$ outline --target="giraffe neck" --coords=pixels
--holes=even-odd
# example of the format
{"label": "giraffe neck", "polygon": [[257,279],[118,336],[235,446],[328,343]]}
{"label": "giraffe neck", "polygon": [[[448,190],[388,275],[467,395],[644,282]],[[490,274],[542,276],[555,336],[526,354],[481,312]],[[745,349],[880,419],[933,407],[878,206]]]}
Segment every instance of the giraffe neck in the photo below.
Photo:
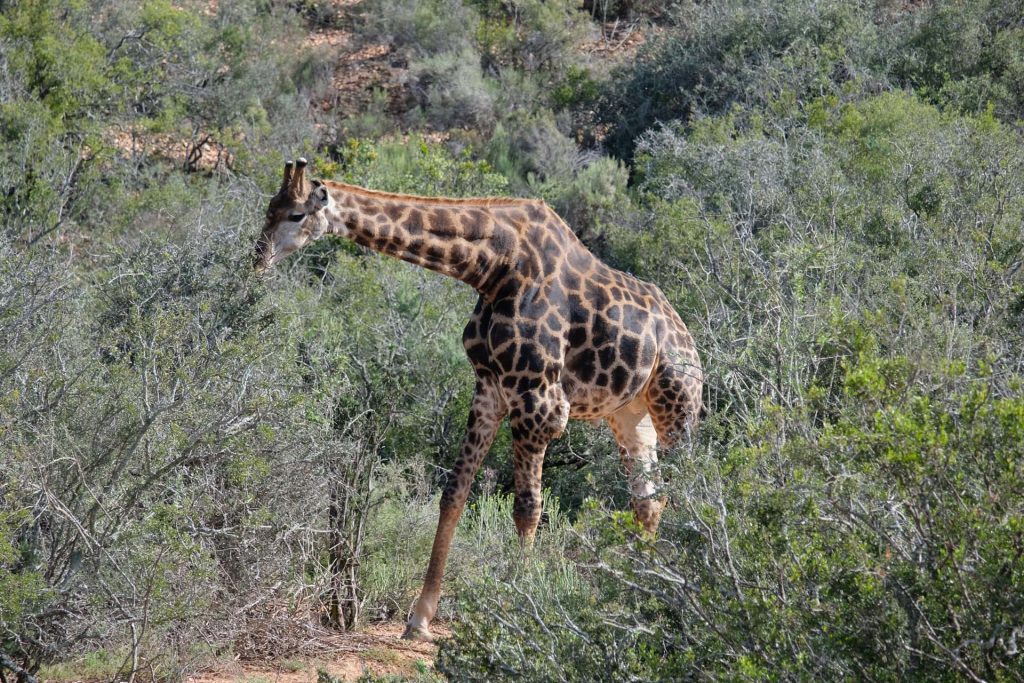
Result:
{"label": "giraffe neck", "polygon": [[333,182],[324,182],[332,199],[327,209],[328,231],[348,238],[363,246],[466,282],[487,297],[516,264],[522,226],[537,218],[537,211],[546,209],[541,202],[515,199],[444,199],[382,193]]}

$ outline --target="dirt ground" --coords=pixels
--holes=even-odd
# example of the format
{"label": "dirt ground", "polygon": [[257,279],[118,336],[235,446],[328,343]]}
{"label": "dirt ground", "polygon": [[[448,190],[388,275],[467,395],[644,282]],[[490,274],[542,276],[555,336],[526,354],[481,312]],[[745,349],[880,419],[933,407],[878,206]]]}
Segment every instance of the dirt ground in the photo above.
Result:
{"label": "dirt ground", "polygon": [[[390,674],[414,675],[420,667],[432,667],[437,647],[432,644],[401,640],[404,623],[394,622],[368,626],[358,632],[333,636],[316,656],[291,658],[283,661],[269,662],[252,662],[236,661],[224,664],[186,679],[186,683],[316,683],[319,671],[323,670],[339,680],[354,681],[366,671],[378,676]],[[437,638],[448,636],[451,632],[442,625],[435,624],[430,628]]]}

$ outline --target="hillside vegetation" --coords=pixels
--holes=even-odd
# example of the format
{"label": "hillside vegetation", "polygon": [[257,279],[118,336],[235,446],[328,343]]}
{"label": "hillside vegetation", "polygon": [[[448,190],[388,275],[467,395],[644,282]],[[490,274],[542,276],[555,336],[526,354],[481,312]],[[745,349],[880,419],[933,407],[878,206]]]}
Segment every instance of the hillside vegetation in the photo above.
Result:
{"label": "hillside vegetation", "polygon": [[1022,681],[1024,668],[1024,6],[1017,0],[737,0],[657,2],[646,0],[181,0],[0,1],[0,682],[58,677],[69,661],[78,679],[175,681],[219,659],[292,657],[322,635],[404,615],[420,586],[445,473],[456,457],[474,381],[460,342],[475,294],[461,284],[339,241],[321,241],[261,280],[250,272],[252,247],[285,158],[309,156],[316,175],[384,190],[432,195],[544,197],[601,259],[661,286],[691,329],[706,368],[706,418],[695,440],[663,458],[670,504],[655,542],[638,533],[614,445],[604,428],[575,423],[547,452],[545,514],[534,553],[520,558],[511,517],[510,434],[500,431],[456,538],[439,617],[453,628],[429,677],[458,681],[737,680]]}

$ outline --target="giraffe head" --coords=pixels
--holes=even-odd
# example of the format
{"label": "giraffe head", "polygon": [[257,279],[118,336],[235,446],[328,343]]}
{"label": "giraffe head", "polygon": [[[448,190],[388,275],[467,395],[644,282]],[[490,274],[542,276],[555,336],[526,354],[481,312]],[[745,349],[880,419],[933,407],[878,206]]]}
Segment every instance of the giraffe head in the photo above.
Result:
{"label": "giraffe head", "polygon": [[319,181],[309,181],[304,173],[308,162],[300,157],[294,164],[290,161],[286,162],[281,187],[271,200],[267,210],[265,224],[255,246],[254,267],[258,272],[265,271],[293,252],[322,237],[327,230],[328,224],[324,209],[331,205],[332,199],[326,187]]}

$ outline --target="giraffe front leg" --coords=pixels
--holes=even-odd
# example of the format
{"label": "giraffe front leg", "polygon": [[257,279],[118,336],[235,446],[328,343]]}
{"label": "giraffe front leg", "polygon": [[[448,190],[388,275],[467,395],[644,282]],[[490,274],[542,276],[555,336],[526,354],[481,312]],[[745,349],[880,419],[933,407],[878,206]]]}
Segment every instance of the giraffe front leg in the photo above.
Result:
{"label": "giraffe front leg", "polygon": [[422,589],[407,623],[403,638],[417,640],[431,640],[429,625],[437,610],[443,573],[456,527],[463,510],[477,471],[493,440],[504,413],[504,407],[498,392],[494,387],[478,382],[468,420],[467,431],[462,444],[460,455],[455,464],[441,498],[439,520]]}
{"label": "giraffe front leg", "polygon": [[513,508],[513,516],[521,547],[525,550],[532,547],[542,511],[542,468],[547,442],[538,443],[516,439],[514,444],[513,471],[515,498]]}
{"label": "giraffe front leg", "polygon": [[548,443],[562,433],[568,420],[569,406],[560,387],[555,386],[549,391],[523,396],[521,402],[509,412],[513,438],[513,472],[515,496],[513,515],[521,546],[525,549],[532,547],[542,510],[542,477],[543,461]]}

